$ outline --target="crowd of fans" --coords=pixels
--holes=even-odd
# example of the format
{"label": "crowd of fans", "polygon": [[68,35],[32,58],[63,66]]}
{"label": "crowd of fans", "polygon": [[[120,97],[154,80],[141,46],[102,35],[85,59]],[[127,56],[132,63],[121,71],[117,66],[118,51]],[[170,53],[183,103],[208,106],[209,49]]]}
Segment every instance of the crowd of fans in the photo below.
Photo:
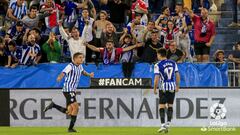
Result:
{"label": "crowd of fans", "polygon": [[[135,0],[125,3],[121,0],[34,0],[30,1],[20,0],[3,0],[0,5],[0,16],[1,20],[0,55],[0,65],[2,66],[14,68],[18,65],[34,65],[45,62],[55,63],[64,62],[70,62],[74,53],[79,52],[84,53],[86,62],[102,62],[105,64],[123,63],[125,69],[132,70],[134,62],[143,62],[152,63],[156,62],[156,51],[162,47],[168,49],[168,58],[178,62],[191,62],[196,61],[201,62],[205,62],[209,61],[210,48],[213,43],[215,36],[215,26],[212,20],[208,16],[209,3],[202,1],[195,1],[195,2],[183,0],[164,0],[160,3],[149,0],[148,4],[142,0]],[[161,13],[155,20],[151,13]],[[217,59],[221,60],[220,50],[217,55]],[[236,60],[232,54],[229,59],[233,61]],[[130,76],[127,72],[125,76]]]}

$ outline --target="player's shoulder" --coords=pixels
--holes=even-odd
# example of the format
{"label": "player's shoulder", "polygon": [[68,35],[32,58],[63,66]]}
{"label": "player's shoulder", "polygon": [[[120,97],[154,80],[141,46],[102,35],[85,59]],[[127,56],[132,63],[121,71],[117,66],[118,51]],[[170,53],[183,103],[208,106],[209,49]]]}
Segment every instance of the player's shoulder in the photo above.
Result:
{"label": "player's shoulder", "polygon": [[167,61],[172,63],[175,64],[177,63],[173,60],[169,59],[167,59]]}

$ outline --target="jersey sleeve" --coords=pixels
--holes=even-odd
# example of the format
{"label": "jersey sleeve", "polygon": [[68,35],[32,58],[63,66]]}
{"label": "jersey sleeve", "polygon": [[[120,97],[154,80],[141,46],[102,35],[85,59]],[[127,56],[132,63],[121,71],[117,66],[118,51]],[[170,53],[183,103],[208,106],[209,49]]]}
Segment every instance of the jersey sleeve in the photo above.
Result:
{"label": "jersey sleeve", "polygon": [[159,75],[160,74],[159,69],[158,63],[157,62],[154,66],[154,73],[155,75]]}
{"label": "jersey sleeve", "polygon": [[66,74],[67,74],[72,70],[72,66],[70,64],[66,66],[62,72]]}
{"label": "jersey sleeve", "polygon": [[178,67],[176,63],[175,64],[175,72],[178,72]]}
{"label": "jersey sleeve", "polygon": [[86,72],[81,64],[81,73],[83,73],[85,71]]}

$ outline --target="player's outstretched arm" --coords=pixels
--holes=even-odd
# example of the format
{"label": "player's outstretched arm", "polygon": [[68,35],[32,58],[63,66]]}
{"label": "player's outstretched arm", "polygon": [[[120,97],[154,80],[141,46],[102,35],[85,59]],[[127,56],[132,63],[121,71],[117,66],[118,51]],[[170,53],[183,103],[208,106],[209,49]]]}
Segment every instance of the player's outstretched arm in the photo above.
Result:
{"label": "player's outstretched arm", "polygon": [[89,73],[88,73],[85,71],[84,71],[81,73],[85,76],[88,76],[92,78],[94,77],[94,73],[93,72]]}
{"label": "player's outstretched arm", "polygon": [[57,78],[57,81],[60,82],[64,76],[65,74],[63,72],[59,74]]}
{"label": "player's outstretched arm", "polygon": [[179,72],[176,72],[176,92],[180,91],[179,90],[180,84],[180,76]]}
{"label": "player's outstretched arm", "polygon": [[157,92],[157,87],[159,83],[159,75],[155,75],[154,82],[154,93],[156,96]]}

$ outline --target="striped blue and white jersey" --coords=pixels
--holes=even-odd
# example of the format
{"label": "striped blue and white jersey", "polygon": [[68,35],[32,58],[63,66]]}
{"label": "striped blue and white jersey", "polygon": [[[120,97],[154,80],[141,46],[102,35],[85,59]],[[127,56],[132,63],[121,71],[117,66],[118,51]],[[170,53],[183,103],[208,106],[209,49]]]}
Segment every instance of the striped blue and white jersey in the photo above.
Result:
{"label": "striped blue and white jersey", "polygon": [[79,83],[81,75],[84,70],[82,66],[83,65],[80,65],[78,66],[72,63],[71,63],[69,64],[68,64],[62,72],[65,73],[65,80],[64,85],[62,90],[63,92],[67,92],[76,91],[76,89]]}
{"label": "striped blue and white jersey", "polygon": [[159,75],[160,77],[159,86],[159,90],[168,91],[174,91],[176,88],[176,81],[175,77],[176,77],[175,73],[178,72],[178,68],[176,63],[174,61],[170,60],[166,60],[168,59],[160,61],[159,62],[155,64],[154,69],[154,73],[155,75]]}
{"label": "striped blue and white jersey", "polygon": [[14,16],[20,20],[21,19],[27,14],[27,7],[25,3],[24,3],[20,6],[17,5],[17,1],[13,2],[10,2],[9,8],[13,10],[13,16]]}
{"label": "striped blue and white jersey", "polygon": [[[21,58],[19,64],[24,65],[32,65],[35,61],[37,57],[36,56],[40,56],[41,54],[41,49],[39,45],[38,44],[32,45],[34,46],[25,44],[21,46],[22,51]],[[34,57],[32,57],[31,54],[37,55]]]}

